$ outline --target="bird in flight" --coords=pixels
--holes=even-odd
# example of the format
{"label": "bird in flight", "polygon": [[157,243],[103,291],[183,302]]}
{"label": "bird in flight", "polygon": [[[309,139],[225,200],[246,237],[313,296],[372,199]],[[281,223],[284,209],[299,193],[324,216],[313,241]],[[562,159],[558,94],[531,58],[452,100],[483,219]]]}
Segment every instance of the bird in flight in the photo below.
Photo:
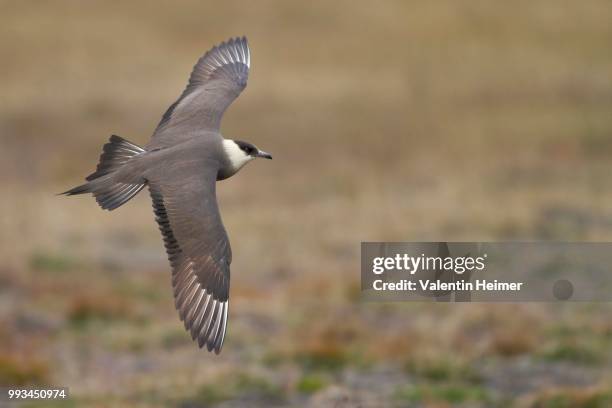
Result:
{"label": "bird in flight", "polygon": [[205,344],[208,351],[221,352],[227,326],[230,279],[231,247],[219,212],[215,190],[217,181],[231,177],[247,163],[256,158],[272,159],[271,155],[244,141],[225,139],[220,132],[220,123],[224,112],[246,87],[250,65],[250,52],[247,39],[243,37],[228,40],[206,52],[195,65],[186,88],[177,100],[167,109],[147,145],[142,148],[114,134],[105,145],[95,172],[86,178],[86,183],[61,194],[70,195],[91,193],[101,208],[111,210],[118,208],[147,186],[151,194],[155,218],[161,231],[172,272],[172,283],[176,308],[185,326],[201,349]]}

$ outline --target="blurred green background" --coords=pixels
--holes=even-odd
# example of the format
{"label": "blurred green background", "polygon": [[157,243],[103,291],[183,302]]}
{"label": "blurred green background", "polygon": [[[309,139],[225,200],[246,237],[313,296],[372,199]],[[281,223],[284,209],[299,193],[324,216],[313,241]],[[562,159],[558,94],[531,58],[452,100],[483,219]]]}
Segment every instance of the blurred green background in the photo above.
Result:
{"label": "blurred green background", "polygon": [[[69,387],[73,398],[60,406],[141,407],[267,406],[604,407],[612,405],[612,307],[608,304],[374,304],[359,302],[359,241],[476,240],[612,240],[612,184],[609,180],[612,146],[612,4],[608,1],[398,1],[118,2],[78,1],[0,1],[0,256],[0,385],[50,384]],[[95,166],[102,146],[112,132],[144,145],[167,106],[178,97],[197,58],[217,42],[247,34],[253,54],[248,88],[226,113],[222,129],[225,136],[249,141],[274,155],[273,162],[256,162],[218,187],[220,204],[234,252],[229,330],[220,357],[198,350],[183,329],[173,305],[168,264],[146,192],[112,214],[100,210],[91,198],[66,198],[53,195],[79,183]]]}

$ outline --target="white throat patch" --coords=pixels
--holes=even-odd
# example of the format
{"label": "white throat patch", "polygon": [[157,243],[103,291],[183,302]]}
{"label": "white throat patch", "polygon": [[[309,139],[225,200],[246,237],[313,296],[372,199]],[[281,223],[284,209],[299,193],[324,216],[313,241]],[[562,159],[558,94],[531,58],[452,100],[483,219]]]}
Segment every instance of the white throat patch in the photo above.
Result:
{"label": "white throat patch", "polygon": [[243,166],[250,161],[254,159],[254,157],[246,154],[233,140],[229,139],[223,139],[223,147],[226,153],[234,172],[238,171]]}

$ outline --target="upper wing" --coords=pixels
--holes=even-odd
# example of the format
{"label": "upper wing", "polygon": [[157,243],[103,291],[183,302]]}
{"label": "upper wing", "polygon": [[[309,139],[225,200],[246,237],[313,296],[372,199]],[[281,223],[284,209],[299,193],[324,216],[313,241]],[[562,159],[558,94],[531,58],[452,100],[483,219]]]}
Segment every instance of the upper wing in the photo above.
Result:
{"label": "upper wing", "polygon": [[250,52],[246,37],[232,39],[212,48],[202,57],[198,61],[194,67],[187,86],[177,101],[170,106],[163,116],[153,135],[153,140],[159,143],[156,139],[165,139],[164,144],[177,144],[176,138],[195,130],[203,130],[218,131],[223,113],[242,91],[246,87],[250,64]]}
{"label": "upper wing", "polygon": [[208,351],[214,350],[218,354],[222,347],[227,326],[231,252],[230,244],[219,213],[215,195],[216,169],[207,168],[202,161],[195,161],[180,162],[169,171],[164,171],[162,177],[148,181],[156,218],[163,236],[168,257],[172,267],[172,282],[176,307],[186,328],[201,347],[206,343]]}

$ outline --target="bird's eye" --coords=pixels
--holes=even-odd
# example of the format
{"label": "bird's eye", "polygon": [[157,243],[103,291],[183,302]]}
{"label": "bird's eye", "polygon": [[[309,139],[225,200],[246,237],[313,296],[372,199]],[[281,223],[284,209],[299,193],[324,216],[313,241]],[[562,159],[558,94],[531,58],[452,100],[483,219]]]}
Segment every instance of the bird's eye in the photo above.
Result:
{"label": "bird's eye", "polygon": [[250,155],[251,155],[257,151],[257,149],[253,146],[245,143],[239,142],[241,143],[238,143],[240,148],[245,154]]}

